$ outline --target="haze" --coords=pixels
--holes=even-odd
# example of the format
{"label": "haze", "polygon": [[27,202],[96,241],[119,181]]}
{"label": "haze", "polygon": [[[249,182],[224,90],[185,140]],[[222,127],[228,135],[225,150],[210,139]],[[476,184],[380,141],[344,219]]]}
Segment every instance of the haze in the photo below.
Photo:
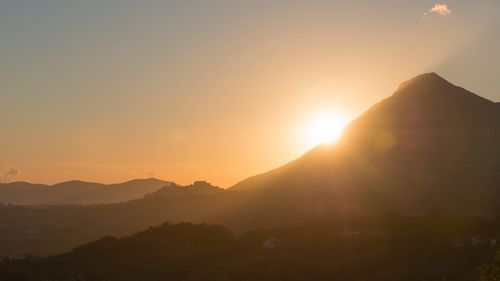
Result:
{"label": "haze", "polygon": [[298,157],[311,148],[308,126],[311,116],[327,112],[348,121],[396,89],[399,82],[418,73],[436,71],[466,88],[490,100],[500,100],[500,81],[496,75],[500,70],[499,1],[445,1],[446,9],[434,9],[435,1],[357,1],[353,4],[343,1],[202,1],[65,1],[12,1],[0,3],[0,81],[0,166],[2,181],[24,181],[50,183],[78,179],[108,183],[152,176],[184,184],[202,178],[225,188],[248,176],[271,169]]}

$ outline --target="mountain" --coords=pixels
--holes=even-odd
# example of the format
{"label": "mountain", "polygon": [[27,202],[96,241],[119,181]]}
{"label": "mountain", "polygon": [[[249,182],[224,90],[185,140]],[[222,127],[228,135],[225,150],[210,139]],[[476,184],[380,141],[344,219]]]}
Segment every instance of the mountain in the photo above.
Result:
{"label": "mountain", "polygon": [[445,209],[453,213],[468,214],[497,215],[500,210],[500,125],[500,109],[497,104],[454,85],[434,73],[427,73],[402,83],[393,95],[375,105],[355,120],[346,128],[342,138],[338,143],[330,146],[318,146],[299,159],[277,169],[245,180],[233,186],[230,190],[252,190],[264,193],[283,193],[290,197],[290,202],[281,200],[281,205],[292,204],[301,198],[309,198],[306,208],[314,209],[321,208],[336,213],[352,214],[361,212],[394,210],[415,213],[436,209]]}
{"label": "mountain", "polygon": [[333,145],[318,146],[292,162],[266,173],[249,178],[226,190],[201,182],[185,187],[170,184],[143,198],[121,203],[86,206],[30,207],[8,206],[0,207],[0,255],[17,255],[27,252],[35,254],[48,254],[59,253],[106,235],[123,236],[166,221],[174,222],[211,223],[223,225],[239,235],[249,230],[301,223],[305,220],[327,217],[346,218],[397,213],[414,216],[432,213],[444,213],[456,217],[494,217],[500,213],[500,106],[450,83],[433,73],[418,76],[401,84],[394,94],[373,106],[355,120],[345,129],[342,139]]}
{"label": "mountain", "polygon": [[33,184],[25,182],[17,182],[0,184],[0,202],[5,204],[24,205],[49,205],[72,204],[102,204],[128,201],[134,199],[140,198],[172,183],[152,178],[147,179],[138,179],[116,184],[104,184],[80,181],[71,181],[59,183],[51,186],[40,184]]}

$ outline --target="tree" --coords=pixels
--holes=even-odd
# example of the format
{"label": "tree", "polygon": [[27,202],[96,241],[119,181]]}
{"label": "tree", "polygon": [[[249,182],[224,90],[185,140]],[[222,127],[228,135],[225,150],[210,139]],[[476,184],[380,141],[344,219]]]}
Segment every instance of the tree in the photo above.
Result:
{"label": "tree", "polygon": [[480,276],[480,281],[500,281],[500,268],[494,264],[484,264],[478,268],[478,272]]}

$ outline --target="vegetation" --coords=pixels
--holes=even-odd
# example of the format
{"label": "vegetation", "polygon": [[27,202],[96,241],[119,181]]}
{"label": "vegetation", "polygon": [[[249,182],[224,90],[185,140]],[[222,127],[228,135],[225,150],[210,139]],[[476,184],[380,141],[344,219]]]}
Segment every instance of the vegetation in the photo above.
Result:
{"label": "vegetation", "polygon": [[15,260],[6,260],[0,264],[0,281],[20,280],[265,280],[464,280],[498,280],[498,267],[494,265],[485,265],[495,260],[496,244],[474,244],[475,239],[487,238],[492,239],[500,230],[500,224],[474,219],[455,219],[434,214],[418,218],[413,218],[387,214],[383,216],[349,220],[327,219],[306,222],[299,225],[251,231],[238,238],[222,226],[184,223],[176,224],[166,223],[123,238],[106,237],[81,246],[66,254],[41,258],[27,258]]}

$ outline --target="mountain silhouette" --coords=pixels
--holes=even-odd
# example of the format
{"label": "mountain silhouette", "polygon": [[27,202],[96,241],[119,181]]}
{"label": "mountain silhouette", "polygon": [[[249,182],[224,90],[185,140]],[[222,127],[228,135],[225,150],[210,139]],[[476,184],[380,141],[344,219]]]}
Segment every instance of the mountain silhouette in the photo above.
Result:
{"label": "mountain silhouette", "polygon": [[0,202],[5,204],[24,205],[49,205],[72,204],[103,204],[108,203],[123,202],[142,197],[149,193],[152,193],[163,187],[172,183],[152,178],[146,179],[136,179],[122,183],[105,185],[105,184],[81,181],[69,181],[60,183],[53,185],[33,184],[25,182],[17,182],[0,184]]}
{"label": "mountain silhouette", "polygon": [[[497,104],[454,85],[434,73],[418,76],[401,84],[393,95],[376,104],[348,125],[341,139],[333,145],[319,145],[292,162],[273,170],[247,179],[226,190],[221,189],[201,181],[185,188],[171,183],[143,198],[121,203],[90,206],[66,206],[42,208],[7,206],[0,209],[0,241],[10,241],[0,244],[0,254],[16,254],[20,251],[42,254],[62,252],[105,235],[123,236],[166,221],[174,222],[215,223],[228,227],[238,235],[252,229],[299,223],[305,220],[327,217],[344,218],[395,213],[411,216],[438,212],[445,212],[456,217],[492,217],[500,214],[500,108]],[[61,238],[54,243],[54,236]]]}
{"label": "mountain silhouette", "polygon": [[314,204],[342,206],[340,212],[355,212],[375,210],[395,210],[413,213],[436,208],[443,208],[456,213],[475,213],[496,215],[500,210],[500,124],[500,109],[497,104],[450,83],[435,73],[427,73],[402,83],[393,95],[373,106],[349,125],[345,130],[342,138],[337,144],[330,146],[318,146],[300,158],[278,169],[247,179],[233,186],[230,190],[260,190],[264,192],[276,191],[297,194],[291,201],[307,195],[314,197],[309,207],[313,208]]}

